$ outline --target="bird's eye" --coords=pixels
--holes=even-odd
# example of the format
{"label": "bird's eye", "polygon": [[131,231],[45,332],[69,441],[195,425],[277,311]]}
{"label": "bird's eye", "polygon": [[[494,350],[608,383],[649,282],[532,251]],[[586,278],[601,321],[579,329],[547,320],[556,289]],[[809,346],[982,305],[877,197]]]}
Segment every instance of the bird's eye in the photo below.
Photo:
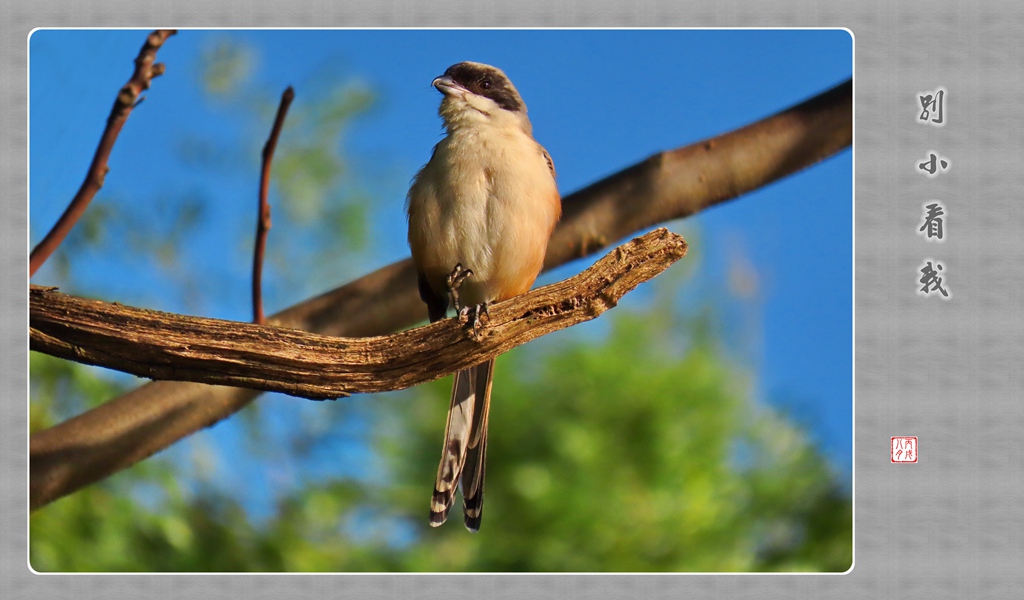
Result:
{"label": "bird's eye", "polygon": [[489,89],[492,87],[492,83],[490,79],[486,78],[480,81],[480,87],[485,90]]}

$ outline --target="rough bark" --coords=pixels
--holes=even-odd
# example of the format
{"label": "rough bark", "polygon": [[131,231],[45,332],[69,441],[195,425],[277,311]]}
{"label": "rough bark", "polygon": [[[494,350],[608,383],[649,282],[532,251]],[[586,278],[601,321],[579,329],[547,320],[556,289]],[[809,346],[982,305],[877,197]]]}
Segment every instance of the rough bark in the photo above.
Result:
{"label": "rough bark", "polygon": [[80,298],[35,285],[30,288],[30,349],[66,359],[110,368],[149,378],[237,386],[316,399],[333,399],[356,393],[373,393],[408,388],[478,364],[542,335],[596,318],[641,283],[657,275],[686,254],[686,242],[663,227],[620,246],[576,276],[487,307],[474,324],[474,312],[391,335],[355,338],[331,337],[293,329],[181,315]]}

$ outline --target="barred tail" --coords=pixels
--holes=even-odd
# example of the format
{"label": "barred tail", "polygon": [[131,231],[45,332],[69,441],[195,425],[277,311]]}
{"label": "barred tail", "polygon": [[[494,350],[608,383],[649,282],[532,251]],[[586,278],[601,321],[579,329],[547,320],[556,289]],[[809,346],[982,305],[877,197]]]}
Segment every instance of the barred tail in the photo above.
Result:
{"label": "barred tail", "polygon": [[482,518],[489,407],[491,394],[494,358],[475,367],[476,402],[473,423],[461,485],[464,502],[464,520],[466,528],[473,532],[478,532]]}
{"label": "barred tail", "polygon": [[431,503],[430,525],[435,527],[444,523],[452,506],[456,488],[461,480],[464,499],[465,522],[468,529],[475,532],[479,528],[482,507],[487,420],[489,406],[493,363],[493,359],[484,363],[456,373],[448,416],[443,450]]}

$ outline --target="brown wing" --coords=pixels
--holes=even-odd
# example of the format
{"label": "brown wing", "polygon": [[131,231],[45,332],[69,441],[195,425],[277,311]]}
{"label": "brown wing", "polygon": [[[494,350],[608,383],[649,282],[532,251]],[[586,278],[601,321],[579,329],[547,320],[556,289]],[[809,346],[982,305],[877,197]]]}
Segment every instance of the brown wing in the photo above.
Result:
{"label": "brown wing", "polygon": [[418,286],[420,297],[427,305],[429,320],[432,323],[445,318],[449,303],[449,298],[443,295],[439,295],[435,293],[428,283],[425,276],[422,273],[418,275]]}
{"label": "brown wing", "polygon": [[553,178],[557,178],[555,167],[552,159],[549,153],[541,146],[541,150]]}

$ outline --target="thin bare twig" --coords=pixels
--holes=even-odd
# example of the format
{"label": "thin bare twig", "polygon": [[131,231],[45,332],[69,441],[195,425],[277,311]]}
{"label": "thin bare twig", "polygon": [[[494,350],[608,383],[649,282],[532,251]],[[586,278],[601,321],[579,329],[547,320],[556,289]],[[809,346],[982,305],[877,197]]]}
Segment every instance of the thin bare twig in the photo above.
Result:
{"label": "thin bare twig", "polygon": [[472,366],[545,334],[596,318],[639,284],[659,274],[685,255],[687,246],[683,238],[662,228],[623,244],[578,275],[488,307],[489,320],[477,336],[473,327],[457,317],[387,336],[355,338],[332,337],[289,329],[167,313],[69,296],[45,287],[31,286],[30,349],[75,361],[111,368],[153,379],[173,379],[274,391],[314,399],[333,399],[356,393],[373,393],[408,388]]}
{"label": "thin bare twig", "polygon": [[149,34],[135,61],[135,70],[131,78],[119,91],[85,179],[69,205],[54,226],[30,254],[30,276],[35,274],[63,241],[82,215],[93,198],[102,186],[109,167],[107,163],[117,137],[131,112],[141,101],[139,94],[150,87],[152,79],[164,73],[166,65],[155,62],[156,53],[168,37],[175,34],[177,30],[156,30]]}
{"label": "thin bare twig", "polygon": [[271,211],[268,199],[271,165],[272,160],[288,109],[294,98],[294,89],[290,86],[283,92],[270,135],[262,150],[262,166],[260,183],[257,227],[253,266],[252,289],[254,323],[262,325],[266,323],[264,312],[262,294],[262,268],[266,244],[267,235],[271,226]]}
{"label": "thin bare twig", "polygon": [[[548,269],[596,251],[633,232],[667,220],[685,217],[765,185],[826,158],[852,145],[852,81],[847,81],[808,100],[742,128],[668,152],[661,153],[563,198],[563,217],[547,249],[546,262]],[[30,436],[30,500],[35,508],[123,470],[199,430],[211,426],[245,407],[258,397],[259,391],[185,382],[153,381],[80,415]],[[271,324],[338,336],[368,336],[389,333],[425,319],[426,310],[416,291],[416,276],[409,258],[384,267],[326,293],[304,301],[268,318]]]}

